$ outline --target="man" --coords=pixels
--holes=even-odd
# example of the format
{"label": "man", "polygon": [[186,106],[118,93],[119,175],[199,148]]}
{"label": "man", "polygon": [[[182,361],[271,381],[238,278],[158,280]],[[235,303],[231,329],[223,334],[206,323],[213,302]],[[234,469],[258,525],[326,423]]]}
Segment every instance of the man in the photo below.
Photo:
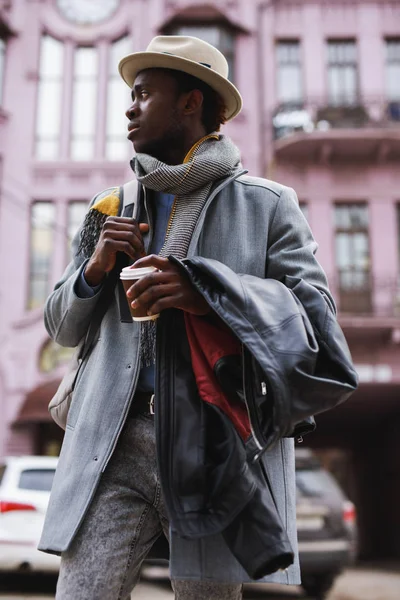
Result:
{"label": "man", "polygon": [[[327,365],[320,376],[313,329],[323,336],[318,324],[334,322],[334,306],[321,268],[314,257],[316,246],[291,189],[268,181],[245,176],[238,150],[230,140],[218,133],[220,125],[240,112],[242,102],[239,92],[227,78],[227,62],[218,50],[196,38],[162,35],[153,40],[146,51],[123,58],[119,73],[132,89],[132,105],[127,111],[129,135],[137,154],[131,164],[139,184],[138,220],[106,210],[116,198],[107,191],[95,198],[74,245],[76,256],[46,304],[45,319],[49,334],[62,345],[76,346],[86,333],[95,308],[114,269],[121,269],[121,257],[134,267],[153,266],[158,270],[131,286],[126,295],[133,306],[145,307],[149,316],[160,314],[157,324],[137,324],[122,317],[127,305],[118,285],[101,325],[97,340],[78,374],[40,549],[62,554],[57,600],[127,600],[138,579],[140,567],[155,540],[164,532],[170,542],[172,584],[178,600],[233,600],[241,598],[242,582],[257,579],[290,584],[300,583],[296,540],[293,438],[299,422],[347,397],[356,384],[346,349],[339,356],[342,367],[330,379]],[[264,425],[259,420],[261,408],[271,414]],[[309,297],[313,324],[306,317]],[[319,400],[326,389],[332,401]],[[207,362],[211,354],[219,360]]]}

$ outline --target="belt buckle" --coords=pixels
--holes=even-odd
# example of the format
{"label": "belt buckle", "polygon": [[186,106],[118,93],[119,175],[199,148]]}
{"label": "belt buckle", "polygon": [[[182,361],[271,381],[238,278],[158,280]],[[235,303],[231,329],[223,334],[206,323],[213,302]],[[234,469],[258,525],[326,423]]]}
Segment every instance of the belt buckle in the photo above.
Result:
{"label": "belt buckle", "polygon": [[153,393],[149,401],[149,411],[150,415],[154,415],[155,414],[154,407],[154,399],[155,395]]}

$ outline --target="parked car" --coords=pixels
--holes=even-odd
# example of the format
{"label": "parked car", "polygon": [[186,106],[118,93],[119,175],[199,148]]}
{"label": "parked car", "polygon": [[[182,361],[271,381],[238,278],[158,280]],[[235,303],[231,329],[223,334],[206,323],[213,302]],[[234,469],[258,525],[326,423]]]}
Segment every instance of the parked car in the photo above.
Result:
{"label": "parked car", "polygon": [[57,463],[57,458],[37,456],[24,456],[22,457],[9,457],[0,461],[0,571],[30,571],[57,572],[59,568],[60,557],[39,552],[37,548],[49,499],[49,495]]}
{"label": "parked car", "polygon": [[311,597],[319,599],[323,597],[332,585],[336,577],[345,567],[353,562],[356,556],[357,535],[356,530],[356,516],[354,504],[348,500],[332,475],[323,468],[314,454],[308,448],[296,448],[297,527],[298,533],[300,562],[302,575],[302,586]]}
{"label": "parked car", "polygon": [[[296,448],[297,521],[300,561],[302,573],[302,584],[307,593],[315,598],[322,598],[340,572],[354,560],[356,552],[356,525],[354,505],[348,500],[335,480],[321,465],[313,453],[308,448]],[[41,531],[58,458],[49,457],[25,456],[16,458],[6,458],[0,465],[0,571],[30,570],[41,571],[57,571],[59,567],[59,557],[38,552],[36,548]],[[168,546],[163,535],[153,547],[147,561],[148,565],[168,566]]]}

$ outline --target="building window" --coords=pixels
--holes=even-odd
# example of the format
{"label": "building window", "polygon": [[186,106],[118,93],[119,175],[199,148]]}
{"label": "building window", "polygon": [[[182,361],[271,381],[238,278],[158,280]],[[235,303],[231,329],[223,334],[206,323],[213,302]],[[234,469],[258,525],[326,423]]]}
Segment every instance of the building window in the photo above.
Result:
{"label": "building window", "polygon": [[336,262],[338,277],[340,300],[340,309],[344,312],[369,312],[371,308],[370,267],[369,236],[368,208],[365,203],[354,203],[344,204],[340,203],[335,205],[335,228]]}
{"label": "building window", "polygon": [[98,53],[96,48],[90,47],[78,47],[75,51],[74,64],[73,87],[72,122],[70,154],[72,159],[82,161],[94,158],[97,108]]}
{"label": "building window", "polygon": [[130,96],[130,91],[119,75],[117,67],[120,59],[129,53],[130,47],[130,40],[127,35],[111,44],[109,56],[109,68],[107,100],[106,137],[106,142],[105,153],[108,160],[115,161],[120,161],[126,159],[130,143],[126,138],[127,134],[127,121],[125,113],[131,103]]}
{"label": "building window", "polygon": [[73,201],[68,204],[67,223],[67,246],[68,257],[71,261],[71,244],[73,239],[79,228],[83,222],[86,213],[88,208],[88,202],[83,200],[79,200],[77,201]]}
{"label": "building window", "polygon": [[29,282],[28,309],[33,309],[42,306],[46,299],[49,291],[49,281],[53,248],[53,235],[55,219],[55,208],[53,203],[48,201],[37,201],[32,204],[31,211],[30,252],[30,271]]}
{"label": "building window", "polygon": [[61,365],[68,363],[71,359],[75,349],[61,346],[52,340],[49,340],[42,349],[40,353],[38,362],[40,372],[49,373],[55,370]]}
{"label": "building window", "polygon": [[4,77],[5,63],[6,43],[4,39],[0,38],[0,106],[2,105],[3,97],[3,89]]}
{"label": "building window", "polygon": [[233,33],[230,29],[223,25],[213,24],[215,25],[201,25],[197,24],[195,25],[182,25],[174,28],[169,33],[176,35],[191,36],[199,38],[218,48],[225,57],[228,63],[229,71],[229,80],[234,83],[235,77],[235,37]]}
{"label": "building window", "polygon": [[300,50],[300,45],[298,41],[278,41],[276,45],[277,92],[277,96],[280,104],[292,104],[296,105],[301,104],[303,95],[302,86],[302,74]]}
{"label": "building window", "polygon": [[340,106],[345,106],[357,104],[358,89],[357,78],[357,66],[356,45],[355,41],[347,40],[349,41],[332,41],[328,42],[328,85],[329,101],[331,105]]}
{"label": "building window", "polygon": [[64,48],[61,42],[45,34],[41,41],[39,74],[38,97],[36,129],[36,144],[35,153],[37,158],[41,160],[51,160],[57,158],[59,151],[59,139],[61,123],[61,109],[63,74]]}
{"label": "building window", "polygon": [[400,101],[400,39],[392,39],[390,40],[386,40],[386,79],[387,97],[389,101]]}

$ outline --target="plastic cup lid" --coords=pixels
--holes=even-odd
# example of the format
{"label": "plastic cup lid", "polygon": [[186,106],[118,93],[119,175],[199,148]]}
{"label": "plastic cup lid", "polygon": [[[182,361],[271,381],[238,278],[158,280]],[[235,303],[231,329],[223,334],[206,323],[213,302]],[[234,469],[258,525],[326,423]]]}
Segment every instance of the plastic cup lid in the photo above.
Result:
{"label": "plastic cup lid", "polygon": [[130,266],[123,268],[120,274],[120,280],[132,280],[141,278],[158,270],[157,268],[153,267],[134,268],[134,266]]}

